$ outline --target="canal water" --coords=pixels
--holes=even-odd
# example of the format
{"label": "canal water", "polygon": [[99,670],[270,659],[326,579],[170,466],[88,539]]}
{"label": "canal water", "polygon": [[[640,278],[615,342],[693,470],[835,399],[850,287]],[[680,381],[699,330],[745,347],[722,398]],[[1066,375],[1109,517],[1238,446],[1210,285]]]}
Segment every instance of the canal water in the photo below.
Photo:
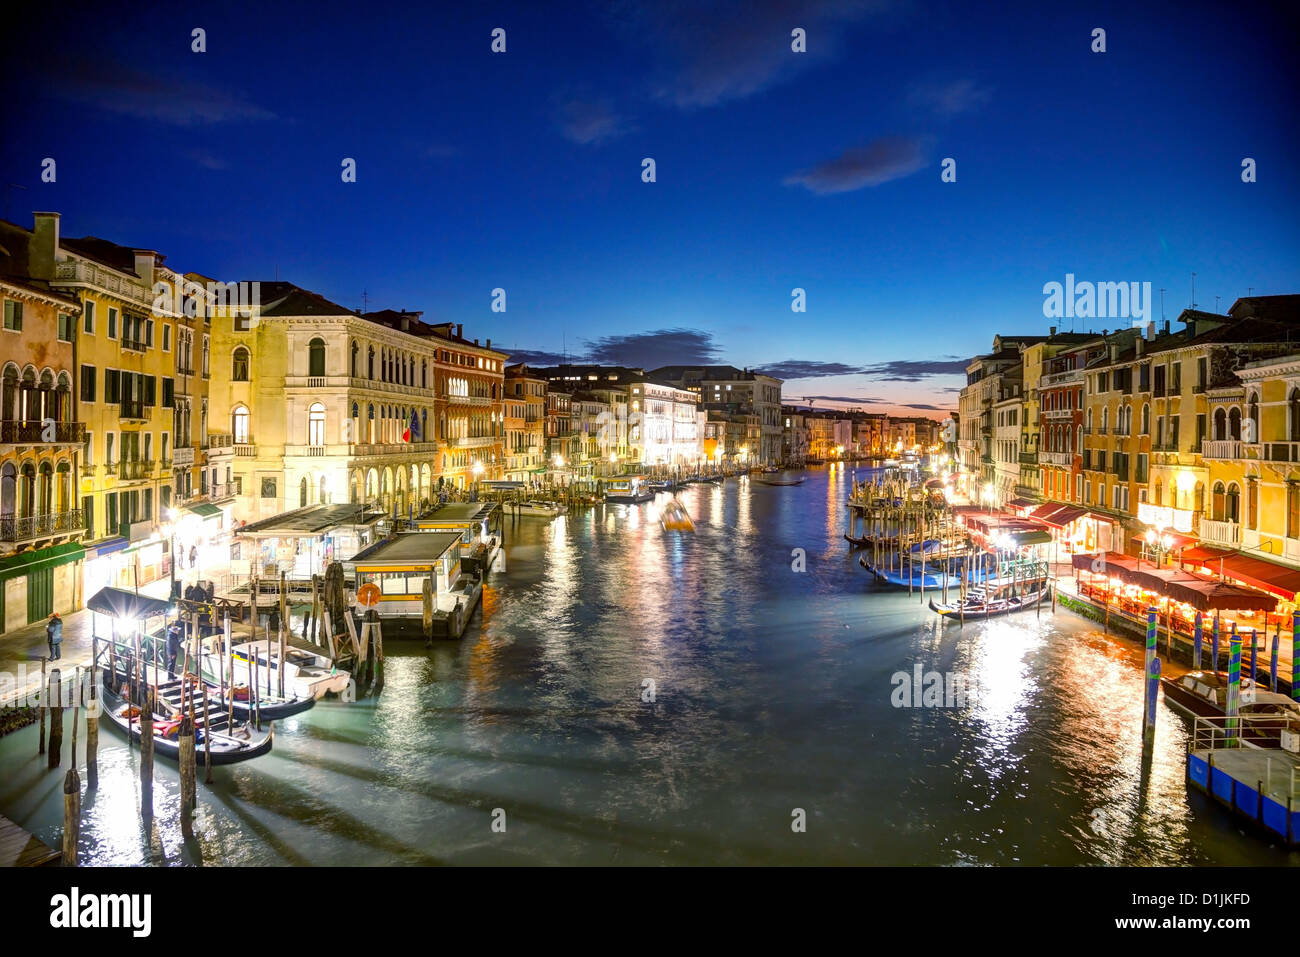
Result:
{"label": "canal water", "polygon": [[[157,830],[146,837],[139,823],[135,753],[111,727],[101,731],[101,791],[88,798],[82,834],[83,859],[94,864],[846,864],[1041,865],[1298,864],[1300,856],[1269,845],[1184,785],[1185,720],[1162,705],[1153,755],[1144,760],[1141,744],[1141,649],[1064,610],[945,626],[916,597],[872,585],[843,540],[852,469],[811,470],[801,487],[770,487],[746,479],[690,488],[679,496],[698,525],[694,533],[665,533],[653,505],[603,507],[550,522],[527,518],[508,525],[508,570],[492,575],[480,623],[455,644],[388,646],[387,688],[377,700],[326,703],[277,727],[273,754],[216,772],[214,786],[200,786],[195,841],[180,839],[175,768],[160,761]],[[44,770],[33,727],[0,740],[0,811],[57,847],[60,832],[62,773]],[[975,693],[953,707],[896,707],[902,680],[917,668],[966,680]]]}

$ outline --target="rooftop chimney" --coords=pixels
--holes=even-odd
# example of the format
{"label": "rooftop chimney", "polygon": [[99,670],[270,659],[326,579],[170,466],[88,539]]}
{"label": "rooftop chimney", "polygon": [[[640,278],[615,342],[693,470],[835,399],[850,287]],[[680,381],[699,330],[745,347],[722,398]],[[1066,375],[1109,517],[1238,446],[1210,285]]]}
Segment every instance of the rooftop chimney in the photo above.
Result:
{"label": "rooftop chimney", "polygon": [[1144,354],[1145,340],[1143,337],[1137,337],[1135,340],[1136,355],[1140,357]]}
{"label": "rooftop chimney", "polygon": [[456,324],[456,336],[459,338],[463,337],[462,333],[463,331],[463,324]]}
{"label": "rooftop chimney", "polygon": [[1049,336],[1054,337],[1057,332],[1057,326],[1049,326]]}
{"label": "rooftop chimney", "polygon": [[1148,321],[1145,325],[1143,330],[1144,338],[1150,340],[1155,338],[1155,325],[1154,321]]}
{"label": "rooftop chimney", "polygon": [[1117,361],[1119,348],[1118,343],[1111,343],[1109,351],[1110,355],[1110,361],[1113,363]]}
{"label": "rooftop chimney", "polygon": [[134,259],[135,271],[145,286],[151,290],[154,282],[154,268],[157,258],[157,252],[146,250],[134,250]]}
{"label": "rooftop chimney", "polygon": [[1163,325],[1163,333],[1167,335],[1170,333],[1170,320],[1165,318]]}
{"label": "rooftop chimney", "polygon": [[46,279],[54,279],[54,263],[58,256],[60,238],[60,214],[56,212],[34,212],[34,234],[29,265],[29,269],[33,278]]}
{"label": "rooftop chimney", "polygon": [[486,340],[486,347],[487,349],[491,349],[491,339],[489,338],[487,339]]}

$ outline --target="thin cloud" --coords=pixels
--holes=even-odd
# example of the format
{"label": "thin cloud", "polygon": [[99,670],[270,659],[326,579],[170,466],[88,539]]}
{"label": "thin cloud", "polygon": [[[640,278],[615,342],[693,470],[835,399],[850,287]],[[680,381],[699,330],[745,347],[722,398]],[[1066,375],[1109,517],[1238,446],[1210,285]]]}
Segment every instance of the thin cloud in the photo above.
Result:
{"label": "thin cloud", "polygon": [[182,152],[184,156],[203,168],[211,170],[226,170],[230,165],[223,159],[208,151],[201,149],[192,149]]}
{"label": "thin cloud", "polygon": [[530,365],[541,366],[557,365],[571,360],[571,357],[561,354],[543,350],[512,349],[508,353],[509,357],[507,361],[509,364],[526,363]]}
{"label": "thin cloud", "polygon": [[940,359],[936,360],[893,360],[866,367],[862,372],[876,379],[890,381],[920,381],[931,376],[964,374],[970,360],[960,359],[953,360]]}
{"label": "thin cloud", "polygon": [[947,118],[974,111],[988,103],[991,97],[991,89],[979,86],[972,79],[960,79],[949,83],[920,85],[913,88],[907,101],[914,107],[928,109],[942,117]]}
{"label": "thin cloud", "polygon": [[51,87],[56,95],[68,100],[84,103],[111,113],[182,127],[238,122],[276,120],[275,114],[232,93],[197,83],[159,76],[131,66],[102,60],[76,58],[61,63],[51,74]]}
{"label": "thin cloud", "polygon": [[787,360],[762,367],[756,371],[782,379],[794,379],[857,374],[863,371],[862,367],[835,362],[826,362],[811,360]]}
{"label": "thin cloud", "polygon": [[712,364],[719,361],[719,351],[710,333],[684,328],[668,328],[643,333],[609,336],[587,341],[587,362],[626,366],[649,369],[670,365]]}
{"label": "thin cloud", "polygon": [[917,403],[902,404],[902,408],[941,412],[946,410],[940,407],[931,404]]}
{"label": "thin cloud", "polygon": [[884,404],[886,400],[874,397],[819,395],[791,397],[803,402],[820,401],[847,404]]}
{"label": "thin cloud", "polygon": [[879,138],[867,146],[849,149],[839,156],[810,169],[793,174],[784,181],[786,185],[802,185],[815,194],[822,195],[853,191],[870,186],[875,186],[910,175],[923,167],[925,162],[919,141],[903,137]]}
{"label": "thin cloud", "polygon": [[[754,0],[744,4],[693,0],[625,0],[612,6],[609,11],[626,36],[638,45],[648,47],[655,68],[654,95],[686,111],[745,98],[791,78],[814,62],[831,60],[839,55],[849,28],[872,13],[889,8],[887,0]],[[797,27],[807,31],[807,53],[792,52],[792,30]]]}
{"label": "thin cloud", "polygon": [[572,142],[584,145],[597,145],[628,132],[629,124],[615,112],[608,102],[574,98],[567,101],[561,105],[559,122],[561,133]]}

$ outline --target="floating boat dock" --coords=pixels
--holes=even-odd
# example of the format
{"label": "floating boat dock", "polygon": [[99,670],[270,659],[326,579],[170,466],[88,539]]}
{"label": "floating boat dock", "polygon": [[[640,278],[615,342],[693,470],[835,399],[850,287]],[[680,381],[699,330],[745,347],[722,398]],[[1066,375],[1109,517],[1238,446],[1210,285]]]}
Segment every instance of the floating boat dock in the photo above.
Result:
{"label": "floating boat dock", "polygon": [[482,598],[482,572],[464,574],[462,563],[462,534],[456,531],[444,532],[430,530],[405,532],[376,544],[343,565],[355,578],[359,590],[365,583],[378,586],[380,594],[377,611],[386,636],[460,638]]}
{"label": "floating boat dock", "polygon": [[51,848],[8,819],[0,816],[0,868],[11,867],[35,867],[56,865],[61,860],[61,853]]}
{"label": "floating boat dock", "polygon": [[[1259,748],[1240,738],[1230,739],[1225,731],[1228,718],[1203,718],[1197,718],[1187,756],[1186,777],[1189,786],[1208,794],[1212,799],[1235,814],[1253,822],[1292,847],[1300,846],[1300,754],[1280,748]],[[1243,716],[1235,719],[1245,725],[1270,719]]]}

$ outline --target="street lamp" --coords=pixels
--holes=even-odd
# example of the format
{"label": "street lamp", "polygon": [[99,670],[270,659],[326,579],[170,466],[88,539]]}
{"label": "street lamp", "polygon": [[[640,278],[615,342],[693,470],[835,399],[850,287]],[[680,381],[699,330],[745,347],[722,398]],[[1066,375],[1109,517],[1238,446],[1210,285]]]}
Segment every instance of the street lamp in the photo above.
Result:
{"label": "street lamp", "polygon": [[175,545],[175,535],[178,523],[179,513],[177,509],[169,506],[164,511],[165,520],[160,528],[169,541],[170,559],[169,563],[170,577],[170,588],[169,599],[174,601],[177,597],[176,576],[175,572],[177,561]]}
{"label": "street lamp", "polygon": [[1163,563],[1163,554],[1167,554],[1173,544],[1173,539],[1168,535],[1163,533],[1163,525],[1148,530],[1145,535],[1145,539],[1149,548],[1156,553],[1156,566],[1161,567]]}
{"label": "street lamp", "polygon": [[987,483],[983,488],[982,497],[988,507],[989,513],[992,514],[992,507],[993,503],[996,499],[996,491],[993,483]]}

